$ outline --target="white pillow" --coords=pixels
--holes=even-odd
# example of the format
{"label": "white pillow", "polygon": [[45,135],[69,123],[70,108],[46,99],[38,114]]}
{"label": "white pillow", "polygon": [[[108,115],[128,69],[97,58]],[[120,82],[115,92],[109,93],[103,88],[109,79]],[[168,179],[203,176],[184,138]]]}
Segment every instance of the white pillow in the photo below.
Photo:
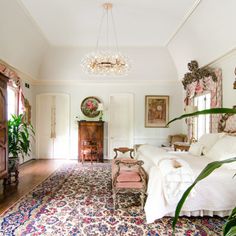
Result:
{"label": "white pillow", "polygon": [[200,156],[202,155],[204,146],[200,143],[192,143],[189,149],[189,153],[196,156]]}
{"label": "white pillow", "polygon": [[167,151],[163,149],[156,146],[151,145],[147,144],[144,144],[140,146],[137,151],[140,155],[143,155],[148,157],[153,156],[157,156],[161,154],[162,153],[166,153]]}
{"label": "white pillow", "polygon": [[202,135],[198,142],[200,144],[204,146],[203,151],[203,155],[206,155],[217,141],[222,137],[224,136],[224,133],[208,133],[210,134],[206,134]]}
{"label": "white pillow", "polygon": [[[217,141],[210,151],[207,153],[206,157],[207,157],[215,161],[219,161],[231,158],[236,157],[236,137],[232,136],[228,136],[226,135]],[[230,169],[236,169],[236,162],[232,162],[234,163],[225,164],[226,167]]]}

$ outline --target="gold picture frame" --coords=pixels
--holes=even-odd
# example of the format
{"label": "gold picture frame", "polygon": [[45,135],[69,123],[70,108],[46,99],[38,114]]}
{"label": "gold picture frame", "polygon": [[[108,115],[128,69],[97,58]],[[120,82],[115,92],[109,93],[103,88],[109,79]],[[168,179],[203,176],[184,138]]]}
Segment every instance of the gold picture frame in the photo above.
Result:
{"label": "gold picture frame", "polygon": [[101,103],[99,99],[95,97],[91,96],[89,97],[87,97],[82,101],[81,106],[81,110],[82,112],[86,117],[93,118],[97,117],[100,113],[101,112],[97,110],[98,108],[98,104]]}
{"label": "gold picture frame", "polygon": [[166,124],[168,123],[169,119],[169,96],[165,95],[146,95],[145,98],[145,127],[152,128],[166,128]]}
{"label": "gold picture frame", "polygon": [[30,123],[31,125],[31,106],[29,102],[25,97],[24,99],[24,112],[23,119],[25,123],[29,125]]}

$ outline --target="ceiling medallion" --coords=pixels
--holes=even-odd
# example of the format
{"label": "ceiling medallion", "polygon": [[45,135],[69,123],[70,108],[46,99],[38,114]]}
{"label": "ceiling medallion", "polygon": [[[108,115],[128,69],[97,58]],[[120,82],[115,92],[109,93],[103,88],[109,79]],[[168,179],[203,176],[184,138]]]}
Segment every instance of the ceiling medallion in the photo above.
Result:
{"label": "ceiling medallion", "polygon": [[[113,5],[110,3],[103,3],[104,12],[100,24],[98,36],[97,40],[96,51],[92,52],[88,54],[82,59],[81,64],[83,71],[89,74],[93,75],[112,76],[116,76],[127,75],[130,69],[130,63],[129,59],[118,50],[117,38],[114,20],[112,10]],[[103,50],[99,49],[99,41],[102,29],[104,18],[106,18],[106,48]],[[111,48],[109,44],[109,17],[111,19],[115,41],[115,48]]]}

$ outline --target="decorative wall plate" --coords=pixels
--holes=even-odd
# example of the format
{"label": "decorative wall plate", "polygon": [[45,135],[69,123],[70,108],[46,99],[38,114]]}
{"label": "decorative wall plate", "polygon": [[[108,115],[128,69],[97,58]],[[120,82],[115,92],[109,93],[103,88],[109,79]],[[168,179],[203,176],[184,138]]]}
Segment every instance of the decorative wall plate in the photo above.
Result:
{"label": "decorative wall plate", "polygon": [[98,105],[100,102],[100,100],[98,98],[94,97],[87,97],[82,101],[81,106],[81,110],[84,115],[90,118],[92,118],[97,117],[100,113],[100,111],[97,111]]}

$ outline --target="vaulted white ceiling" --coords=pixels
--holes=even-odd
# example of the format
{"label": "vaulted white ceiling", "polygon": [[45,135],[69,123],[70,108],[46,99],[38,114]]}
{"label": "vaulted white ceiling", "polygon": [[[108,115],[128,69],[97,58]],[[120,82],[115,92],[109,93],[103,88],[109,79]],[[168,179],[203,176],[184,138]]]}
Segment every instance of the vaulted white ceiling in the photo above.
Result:
{"label": "vaulted white ceiling", "polygon": [[[114,7],[113,12],[120,46],[165,46],[169,40],[176,31],[196,2],[196,0],[120,0],[112,0]],[[48,40],[50,44],[60,46],[94,46],[96,42],[99,25],[102,13],[102,4],[106,1],[96,0],[18,0],[39,27],[41,31]]]}

